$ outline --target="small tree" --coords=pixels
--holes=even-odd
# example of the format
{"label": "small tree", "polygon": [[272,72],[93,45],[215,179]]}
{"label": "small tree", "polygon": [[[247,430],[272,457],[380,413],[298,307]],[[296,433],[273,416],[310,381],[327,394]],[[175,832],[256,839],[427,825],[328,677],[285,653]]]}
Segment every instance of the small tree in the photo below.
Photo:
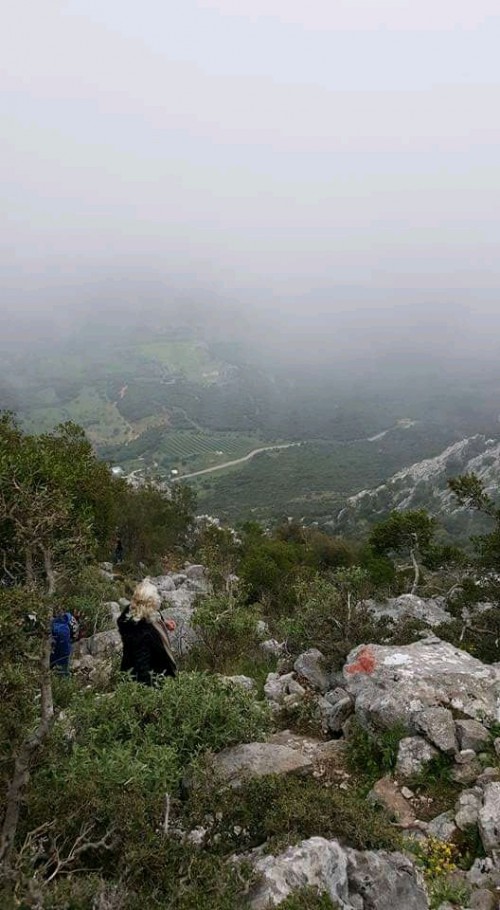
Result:
{"label": "small tree", "polygon": [[414,576],[411,593],[415,594],[419,586],[421,570],[420,569],[419,558],[431,544],[436,530],[436,521],[424,510],[415,510],[405,512],[393,511],[386,520],[376,525],[371,532],[369,542],[373,551],[381,555],[400,554],[409,554],[414,570]]}
{"label": "small tree", "polygon": [[[35,675],[39,698],[39,707],[30,722],[12,742],[11,772],[0,838],[0,862],[9,867],[17,829],[22,798],[34,757],[49,733],[54,718],[50,666],[52,605],[59,578],[78,563],[89,558],[109,532],[114,516],[115,494],[123,489],[114,481],[106,465],[97,460],[81,429],[72,424],[61,425],[52,433],[35,436],[23,433],[10,414],[0,418],[0,527],[7,533],[3,553],[4,568],[8,579],[19,577],[25,581],[25,588],[4,598],[4,617],[7,628],[19,629],[19,624],[36,603],[33,652],[29,657],[36,667]],[[14,667],[20,654],[10,654]],[[25,602],[27,610],[19,615]]]}

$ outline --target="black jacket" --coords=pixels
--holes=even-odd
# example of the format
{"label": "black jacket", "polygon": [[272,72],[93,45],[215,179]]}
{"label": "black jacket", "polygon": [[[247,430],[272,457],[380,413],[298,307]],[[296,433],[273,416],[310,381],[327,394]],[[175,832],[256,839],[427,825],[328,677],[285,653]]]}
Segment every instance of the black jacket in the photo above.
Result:
{"label": "black jacket", "polygon": [[117,622],[123,645],[123,654],[121,666],[122,671],[131,673],[132,678],[148,686],[153,685],[153,675],[175,676],[175,670],[158,633],[152,624],[145,620],[134,621],[130,616],[129,606],[120,615]]}

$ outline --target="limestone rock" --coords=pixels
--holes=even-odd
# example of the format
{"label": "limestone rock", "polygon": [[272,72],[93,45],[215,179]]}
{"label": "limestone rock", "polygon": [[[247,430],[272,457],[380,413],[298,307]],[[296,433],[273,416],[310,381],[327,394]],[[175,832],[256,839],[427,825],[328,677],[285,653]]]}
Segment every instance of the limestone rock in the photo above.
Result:
{"label": "limestone rock", "polygon": [[282,655],[284,651],[285,647],[284,643],[280,643],[275,639],[271,639],[263,641],[259,644],[260,649],[265,653],[273,656],[278,657]]}
{"label": "limestone rock", "polygon": [[161,597],[163,598],[166,593],[170,592],[175,590],[175,583],[170,575],[163,575],[151,579],[152,584],[156,586]]}
{"label": "limestone rock", "polygon": [[206,578],[206,568],[202,565],[191,565],[186,568],[185,572],[187,579],[192,580],[201,581]]}
{"label": "limestone rock", "polygon": [[289,747],[268,742],[261,743],[255,742],[231,747],[215,755],[213,760],[216,773],[221,775],[225,779],[234,787],[238,787],[245,778],[251,778],[274,774],[282,775],[289,774],[306,775],[312,773],[314,765],[311,759],[297,750]]}
{"label": "limestone rock", "polygon": [[383,851],[362,851],[346,850],[348,858],[348,880],[350,897],[357,895],[362,896],[364,910],[386,910],[390,908],[402,910],[428,910],[429,905],[423,877],[408,858],[400,853],[390,853]]}
{"label": "limestone rock", "polygon": [[344,689],[337,688],[329,692],[324,696],[319,696],[317,702],[322,719],[323,725],[325,732],[340,733],[348,717],[353,713],[354,707],[353,701]]}
{"label": "limestone rock", "polygon": [[412,594],[404,594],[396,598],[391,598],[381,604],[371,600],[364,603],[375,617],[392,619],[396,622],[406,619],[413,619],[422,621],[432,628],[451,621],[453,617],[445,610],[445,603],[443,598],[429,599],[424,599]]}
{"label": "limestone rock", "polygon": [[362,645],[350,653],[343,671],[345,688],[355,700],[356,716],[366,729],[389,729],[399,722],[404,725],[409,734],[417,733],[416,717],[424,710],[438,705],[459,711],[468,718],[481,719],[486,723],[492,723],[500,719],[500,669],[485,664],[450,644],[433,637],[403,647],[372,645]]}
{"label": "limestone rock", "polygon": [[459,764],[452,768],[450,774],[452,780],[459,785],[468,787],[475,783],[482,771],[482,767],[476,756],[472,761],[468,761],[464,764]]}
{"label": "limestone rock", "polygon": [[85,639],[81,639],[75,643],[74,650],[74,655],[76,659],[89,655],[95,658],[107,658],[121,652],[122,647],[121,638],[118,630],[114,629],[95,634]]}
{"label": "limestone rock", "polygon": [[247,691],[254,691],[256,688],[256,682],[251,678],[244,675],[237,675],[233,676],[226,676],[222,677],[223,680],[231,685],[239,686]]}
{"label": "limestone rock", "polygon": [[455,726],[460,750],[466,750],[471,749],[475,752],[480,752],[490,743],[490,735],[488,730],[480,723],[474,720],[457,720]]}
{"label": "limestone rock", "polygon": [[471,827],[476,826],[478,822],[479,813],[482,803],[482,793],[479,787],[474,789],[463,791],[458,798],[455,808],[455,821],[458,828],[462,831],[464,831]]}
{"label": "limestone rock", "polygon": [[347,858],[345,852],[336,841],[329,841],[321,837],[313,837],[277,856],[265,856],[255,862],[255,869],[261,880],[250,896],[249,907],[253,910],[266,910],[283,902],[290,894],[307,886],[318,889],[321,893],[328,893],[334,903],[342,910],[352,910],[352,906],[349,902],[347,872]]}
{"label": "limestone rock", "polygon": [[187,579],[187,575],[183,573],[172,573],[170,576],[174,584],[175,588],[180,587]]}
{"label": "limestone rock", "polygon": [[431,745],[422,737],[415,736],[405,738],[400,741],[396,766],[396,775],[403,777],[410,777],[420,773],[432,759],[439,755],[438,750]]}
{"label": "limestone rock", "polygon": [[491,855],[500,849],[500,782],[494,782],[486,785],[484,792],[484,798],[483,805],[479,811],[478,822],[481,839],[486,853]]}
{"label": "limestone rock", "polygon": [[440,707],[430,707],[418,713],[416,720],[416,724],[419,730],[424,733],[427,739],[442,752],[449,755],[454,755],[458,750],[458,745],[455,730],[455,724],[452,713],[449,709]]}
{"label": "limestone rock", "polygon": [[450,841],[457,835],[458,831],[453,811],[448,811],[437,816],[428,823],[428,834],[437,839],[443,841]]}
{"label": "limestone rock", "polygon": [[330,676],[325,667],[325,659],[321,652],[316,648],[312,648],[299,656],[294,663],[294,669],[298,676],[304,677],[314,688],[323,693],[327,692],[330,686]]}

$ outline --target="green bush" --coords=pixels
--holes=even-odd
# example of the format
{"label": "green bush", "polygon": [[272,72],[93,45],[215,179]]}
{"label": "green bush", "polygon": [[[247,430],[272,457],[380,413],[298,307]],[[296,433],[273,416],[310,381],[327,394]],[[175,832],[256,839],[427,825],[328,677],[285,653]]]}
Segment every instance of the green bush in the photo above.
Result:
{"label": "green bush", "polygon": [[110,625],[109,609],[104,605],[120,597],[122,591],[118,591],[115,583],[105,577],[96,566],[87,566],[79,574],[74,582],[61,594],[61,606],[78,617],[83,635],[88,636],[107,629]]}
{"label": "green bush", "polygon": [[344,581],[337,583],[318,575],[307,582],[301,582],[296,588],[297,606],[291,614],[278,623],[279,636],[286,638],[289,650],[295,655],[315,646],[338,668],[342,667],[349,652],[361,642],[371,642],[376,643],[387,638],[387,623],[375,620],[368,610],[353,598],[349,601]]}
{"label": "green bush", "polygon": [[197,634],[198,642],[191,657],[191,664],[205,666],[211,670],[219,672],[229,672],[239,660],[257,651],[259,642],[257,634],[257,623],[260,616],[259,606],[249,606],[240,602],[227,594],[216,594],[199,600],[192,622]]}
{"label": "green bush", "polygon": [[377,735],[369,733],[355,719],[349,731],[349,737],[347,743],[347,755],[348,763],[352,771],[360,775],[364,780],[367,786],[384,775],[394,770],[396,764],[400,740],[406,736],[407,732],[403,725],[396,725],[392,728]]}
{"label": "green bush", "polygon": [[266,710],[241,688],[229,686],[219,679],[202,673],[184,673],[176,680],[167,680],[157,688],[147,688],[128,681],[122,682],[114,693],[97,695],[91,691],[76,693],[62,719],[55,726],[44,763],[33,776],[24,826],[24,832],[48,821],[53,822],[61,842],[70,846],[85,826],[91,826],[93,840],[112,830],[113,848],[99,858],[104,870],[112,868],[118,850],[128,849],[160,826],[166,793],[176,796],[182,779],[190,763],[207,750],[216,751],[238,742],[261,738],[269,722]]}

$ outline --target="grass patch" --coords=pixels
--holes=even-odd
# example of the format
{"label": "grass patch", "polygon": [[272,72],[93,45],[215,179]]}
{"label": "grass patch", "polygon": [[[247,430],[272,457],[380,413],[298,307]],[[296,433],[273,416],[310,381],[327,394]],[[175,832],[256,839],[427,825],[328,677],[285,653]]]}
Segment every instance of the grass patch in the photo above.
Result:
{"label": "grass patch", "polygon": [[312,778],[298,778],[272,775],[250,780],[235,790],[215,784],[209,770],[204,772],[195,784],[184,813],[183,825],[188,829],[206,824],[209,818],[208,846],[216,852],[226,855],[265,844],[268,852],[279,853],[288,846],[313,836],[320,836],[330,839],[334,838],[357,849],[398,849],[401,845],[400,836],[384,812],[367,803],[363,791],[354,789],[344,791],[335,786],[328,786]]}
{"label": "grass patch", "polygon": [[363,782],[363,786],[369,788],[375,781],[394,770],[396,764],[400,740],[406,736],[407,732],[403,725],[399,724],[388,730],[376,735],[369,733],[355,720],[349,732],[349,737],[347,743],[347,762],[349,767]]}

